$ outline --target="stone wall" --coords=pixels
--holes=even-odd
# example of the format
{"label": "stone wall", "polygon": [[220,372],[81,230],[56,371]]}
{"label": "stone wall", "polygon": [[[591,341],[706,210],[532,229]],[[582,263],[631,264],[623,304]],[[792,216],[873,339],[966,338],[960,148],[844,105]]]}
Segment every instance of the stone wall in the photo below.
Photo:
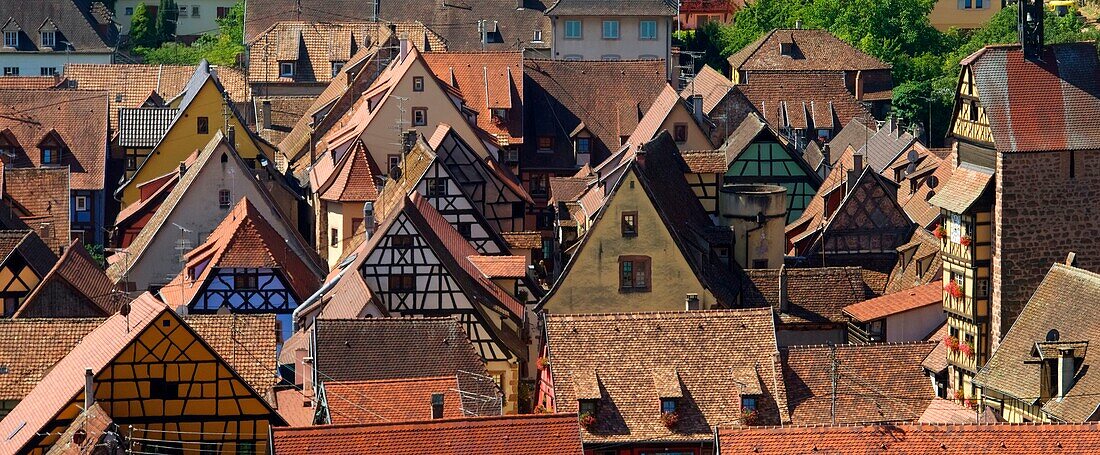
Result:
{"label": "stone wall", "polygon": [[[1077,267],[1100,272],[1100,193],[1100,150],[1071,152],[1017,153],[999,153],[997,158],[994,227],[994,249],[992,267],[991,333],[994,350],[1053,263],[1065,261],[1068,252],[1076,252]],[[1070,174],[1071,160],[1075,163],[1071,179]]]}

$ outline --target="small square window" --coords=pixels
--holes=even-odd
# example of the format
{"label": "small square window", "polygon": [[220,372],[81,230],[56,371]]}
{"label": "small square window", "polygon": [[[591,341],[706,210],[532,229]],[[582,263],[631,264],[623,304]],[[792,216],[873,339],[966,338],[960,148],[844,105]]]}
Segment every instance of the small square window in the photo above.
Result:
{"label": "small square window", "polygon": [[191,6],[191,16],[194,17],[200,17],[200,6],[196,5],[192,5],[194,6]]}
{"label": "small square window", "polygon": [[14,297],[3,297],[3,304],[4,305],[3,312],[3,317],[7,318],[12,316],[18,308],[20,303],[19,299]]}
{"label": "small square window", "polygon": [[623,237],[637,237],[637,211],[632,211],[630,212],[623,212],[621,216],[621,233]]}
{"label": "small square window", "polygon": [[75,210],[79,212],[87,211],[88,209],[87,205],[88,199],[86,196],[76,196],[74,199]]}
{"label": "small square window", "polygon": [[605,20],[602,24],[602,35],[603,39],[619,39],[619,20]]}
{"label": "small square window", "polygon": [[532,42],[539,43],[543,42],[542,35],[542,31],[540,30],[535,30],[534,29],[533,34]]}
{"label": "small square window", "polygon": [[331,65],[331,75],[332,77],[336,77],[342,69],[345,64],[345,62],[332,62]]}
{"label": "small square window", "polygon": [[472,223],[458,223],[455,227],[458,232],[465,238],[469,239],[472,235]]}
{"label": "small square window", "polygon": [[579,400],[579,414],[588,414],[594,416],[597,414],[598,408],[598,400],[589,400]]}
{"label": "small square window", "polygon": [[227,189],[220,189],[218,195],[219,208],[225,209],[229,208],[232,202],[231,197],[231,192]]}
{"label": "small square window", "polygon": [[389,276],[388,280],[389,284],[389,291],[394,292],[410,292],[415,291],[415,278],[413,275],[403,274],[394,274]]}
{"label": "small square window", "polygon": [[548,189],[548,176],[545,174],[532,174],[529,180],[529,191],[531,195],[546,196]]}
{"label": "small square window", "polygon": [[525,202],[520,201],[518,202],[512,202],[511,211],[512,209],[511,218],[517,218],[522,217],[526,214],[525,206]]}
{"label": "small square window", "polygon": [[670,398],[661,398],[661,413],[673,413],[677,411],[677,400]]}
{"label": "small square window", "polygon": [[279,66],[280,72],[280,77],[294,77],[295,73],[295,62],[280,62]]}
{"label": "small square window", "polygon": [[742,397],[741,402],[742,412],[754,412],[757,408],[757,401],[755,397]]}
{"label": "small square window", "polygon": [[537,140],[538,149],[543,150],[550,150],[553,146],[553,136],[539,136]]}
{"label": "small square window", "polygon": [[412,122],[413,126],[427,126],[427,108],[413,108],[412,113]]}
{"label": "small square window", "polygon": [[47,146],[41,149],[41,164],[46,165],[55,165],[60,163],[60,154],[59,149],[52,147]]}
{"label": "small square window", "polygon": [[424,77],[420,76],[413,76],[413,91],[418,92],[424,92]]}
{"label": "small square window", "polygon": [[209,134],[209,118],[201,116],[197,117],[197,121],[196,125],[198,134]]}
{"label": "small square window", "polygon": [[224,7],[220,6],[216,8],[216,17],[219,19],[225,18],[228,14],[230,7]]}
{"label": "small square window", "polygon": [[187,5],[179,5],[179,10],[178,17],[186,17],[188,16],[189,8]]}
{"label": "small square window", "polygon": [[650,258],[646,256],[621,256],[619,259],[620,287],[620,292],[647,292],[651,290],[650,271]]}
{"label": "small square window", "polygon": [[330,233],[330,247],[337,247],[340,243],[339,228],[331,228]]}
{"label": "small square window", "polygon": [[675,142],[686,142],[688,133],[687,130],[687,123],[678,123],[674,125],[674,138]]}
{"label": "small square window", "polygon": [[397,154],[388,154],[387,157],[387,172],[395,168],[400,166],[401,162],[401,155]]}
{"label": "small square window", "polygon": [[581,154],[586,154],[591,153],[591,138],[576,138],[576,153]]}
{"label": "small square window", "polygon": [[256,273],[243,272],[234,274],[234,290],[254,290],[258,289],[258,277]]}
{"label": "small square window", "polygon": [[414,237],[411,235],[398,234],[400,235],[393,235],[391,238],[391,246],[398,248],[409,248],[414,246]]}
{"label": "small square window", "polygon": [[566,20],[564,26],[564,39],[582,39],[582,22],[579,20]]}
{"label": "small square window", "polygon": [[432,197],[437,197],[446,196],[448,192],[447,189],[447,181],[443,178],[430,178],[426,180],[427,188],[427,196]]}

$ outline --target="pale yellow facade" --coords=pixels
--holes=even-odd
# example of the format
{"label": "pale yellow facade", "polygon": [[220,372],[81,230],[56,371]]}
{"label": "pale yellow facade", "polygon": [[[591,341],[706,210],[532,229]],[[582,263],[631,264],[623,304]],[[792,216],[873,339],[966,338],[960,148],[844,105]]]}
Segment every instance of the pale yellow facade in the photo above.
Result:
{"label": "pale yellow facade", "polygon": [[[208,79],[195,98],[187,107],[179,120],[174,123],[158,145],[139,167],[132,177],[122,188],[121,206],[126,207],[140,199],[139,185],[173,171],[194,152],[205,147],[217,132],[225,129],[226,122],[233,127],[235,139],[234,146],[241,157],[247,160],[255,160],[260,153],[269,157],[274,156],[274,148],[255,139],[248,133],[247,128],[240,120],[225,104],[223,96],[212,79]],[[205,118],[208,126],[205,133],[199,133],[200,118]],[[181,100],[177,99],[173,107],[177,107]],[[223,132],[228,138],[228,132]]]}
{"label": "pale yellow facade", "polygon": [[952,28],[963,29],[975,29],[980,28],[989,21],[991,17],[1002,9],[1002,0],[937,0],[932,11],[929,15],[929,20],[934,27],[942,31]]}
{"label": "pale yellow facade", "polygon": [[[355,233],[357,219],[362,221],[364,202],[338,202],[320,201],[321,213],[324,222],[319,224],[318,243],[321,247],[318,252],[326,260],[330,270],[338,263],[346,248],[355,248],[351,241]],[[333,242],[334,232],[337,241]]]}
{"label": "pale yellow facade", "polygon": [[1010,396],[1004,395],[995,390],[987,389],[982,390],[983,406],[992,406],[1007,423],[1023,423],[1027,422],[1042,423],[1051,423],[1050,419],[1042,413],[1040,405],[1029,405],[1018,400]]}
{"label": "pale yellow facade", "polygon": [[517,414],[518,410],[520,373],[518,363],[514,360],[507,361],[486,361],[486,368],[488,372],[498,383],[504,394],[504,400],[502,404],[502,412],[505,414]]}
{"label": "pale yellow facade", "polygon": [[[663,222],[632,168],[611,198],[602,216],[591,226],[584,244],[576,252],[552,296],[547,299],[543,309],[554,314],[656,311],[681,311],[685,309],[685,296],[689,293],[697,293],[704,307],[715,305],[715,299],[697,277]],[[620,291],[620,256],[646,256],[650,258],[650,291]],[[623,212],[637,212],[637,236],[623,236],[621,229],[621,219]]]}
{"label": "pale yellow facade", "polygon": [[711,150],[715,148],[711,142],[707,134],[694,119],[691,113],[684,104],[678,102],[665,119],[658,131],[665,130],[671,134],[675,134],[675,127],[678,125],[685,127],[687,131],[685,141],[677,141],[676,143],[679,150]]}

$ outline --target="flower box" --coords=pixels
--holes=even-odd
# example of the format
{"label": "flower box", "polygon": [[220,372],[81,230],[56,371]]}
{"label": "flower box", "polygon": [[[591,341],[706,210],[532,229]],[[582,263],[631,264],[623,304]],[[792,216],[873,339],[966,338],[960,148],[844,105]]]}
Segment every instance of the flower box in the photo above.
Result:
{"label": "flower box", "polygon": [[743,425],[748,426],[759,425],[759,414],[754,410],[743,410],[741,416],[741,421]]}
{"label": "flower box", "polygon": [[662,412],[660,418],[661,423],[668,429],[674,429],[677,424],[679,420],[679,416],[677,412]]}
{"label": "flower box", "polygon": [[543,370],[547,368],[550,364],[550,362],[548,358],[544,356],[540,356],[537,360],[537,366],[539,370]]}
{"label": "flower box", "polygon": [[958,339],[953,336],[948,335],[943,338],[943,342],[946,347],[953,352],[959,350],[959,343]]}
{"label": "flower box", "polygon": [[942,225],[937,224],[933,230],[933,232],[932,232],[935,237],[939,239],[943,239],[946,235],[946,233],[942,226]]}
{"label": "flower box", "polygon": [[947,293],[952,297],[958,299],[963,297],[963,293],[962,288],[958,285],[956,281],[951,280],[944,288]]}
{"label": "flower box", "polygon": [[961,403],[965,401],[965,395],[963,391],[961,390],[956,390],[953,397]]}
{"label": "flower box", "polygon": [[579,414],[578,420],[579,424],[586,429],[589,429],[596,424],[596,420],[595,416],[590,413],[585,413]]}
{"label": "flower box", "polygon": [[974,351],[973,347],[968,343],[962,343],[958,346],[958,350],[963,354],[968,357],[973,357]]}
{"label": "flower box", "polygon": [[972,238],[968,235],[964,235],[960,238],[960,242],[959,242],[962,246],[966,247],[970,246],[972,242]]}

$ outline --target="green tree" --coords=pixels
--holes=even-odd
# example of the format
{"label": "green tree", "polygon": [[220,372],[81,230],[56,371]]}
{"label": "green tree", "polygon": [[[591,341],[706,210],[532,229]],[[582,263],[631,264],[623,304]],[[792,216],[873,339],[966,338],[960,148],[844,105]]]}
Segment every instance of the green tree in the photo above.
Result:
{"label": "green tree", "polygon": [[160,0],[156,20],[156,32],[160,43],[170,42],[175,40],[176,34],[176,28],[179,12],[178,6],[174,0]]}
{"label": "green tree", "polygon": [[219,29],[216,33],[209,33],[202,36],[191,45],[185,45],[177,43],[166,43],[158,48],[139,50],[146,63],[157,64],[182,64],[193,65],[205,58],[212,64],[224,66],[233,66],[237,64],[238,56],[243,53],[243,3],[239,2],[232,7],[224,18],[218,19]]}
{"label": "green tree", "polygon": [[143,47],[154,47],[158,45],[155,27],[153,22],[154,17],[143,2],[139,2],[134,9],[129,34],[131,42],[136,46]]}

